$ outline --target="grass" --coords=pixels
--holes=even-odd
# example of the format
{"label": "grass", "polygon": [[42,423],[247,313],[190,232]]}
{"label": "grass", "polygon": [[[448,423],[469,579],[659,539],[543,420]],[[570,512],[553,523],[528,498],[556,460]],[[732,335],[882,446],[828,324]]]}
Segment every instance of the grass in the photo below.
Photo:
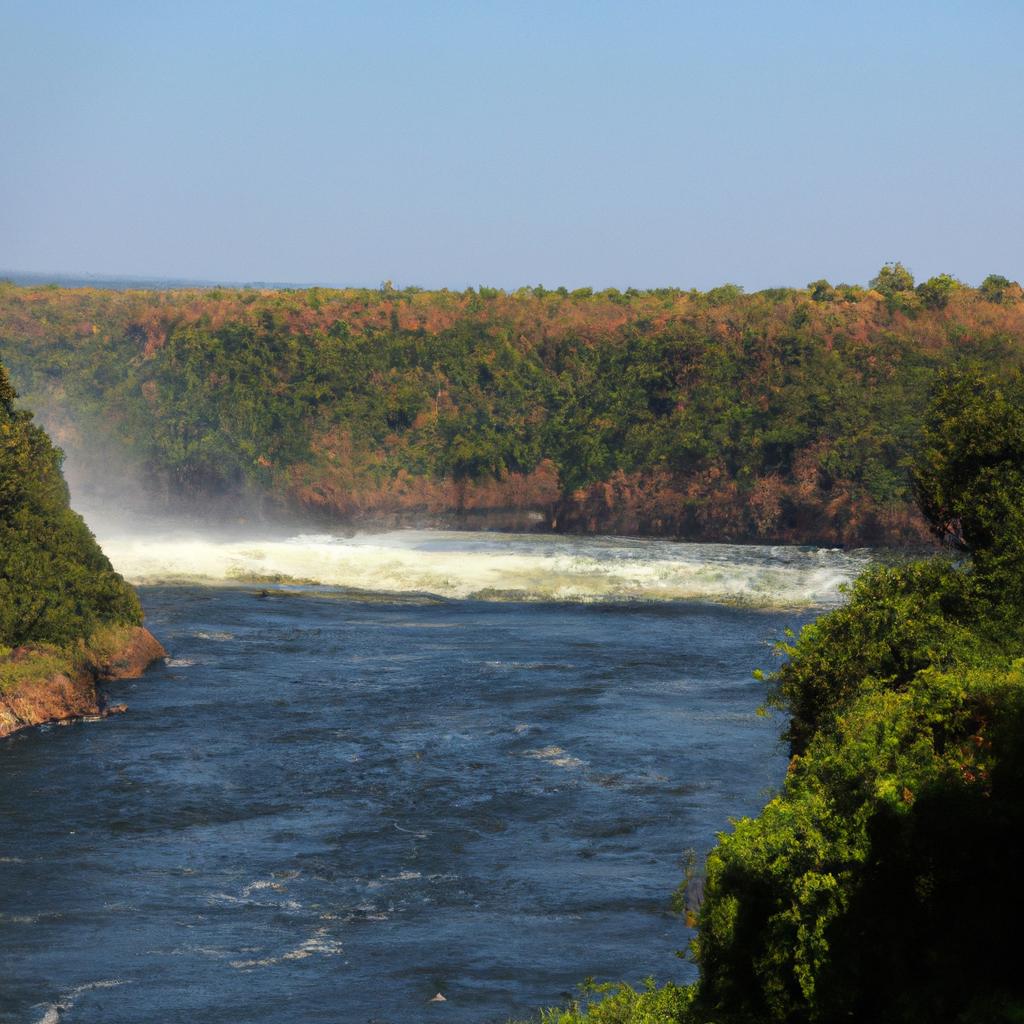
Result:
{"label": "grass", "polygon": [[64,647],[41,643],[34,643],[28,646],[27,652],[16,660],[12,658],[12,648],[0,645],[0,694],[25,686],[43,682],[57,674],[72,675],[90,665],[108,660],[124,649],[135,627],[131,625],[107,625],[99,628],[86,640]]}
{"label": "grass", "polygon": [[25,656],[17,660],[12,660],[10,648],[0,648],[0,695],[24,685],[41,682],[59,673],[70,674],[75,670],[74,652],[51,645],[35,644]]}

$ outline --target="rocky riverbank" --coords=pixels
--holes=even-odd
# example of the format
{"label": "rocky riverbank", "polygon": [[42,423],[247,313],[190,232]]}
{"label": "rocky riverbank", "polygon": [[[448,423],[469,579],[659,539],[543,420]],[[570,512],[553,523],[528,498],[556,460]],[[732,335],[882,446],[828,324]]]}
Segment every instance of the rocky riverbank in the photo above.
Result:
{"label": "rocky riverbank", "polygon": [[123,710],[123,706],[108,707],[99,685],[104,681],[137,678],[154,662],[166,656],[166,650],[146,628],[129,625],[109,632],[100,640],[69,652],[43,645],[31,645],[16,648],[0,659],[0,739],[26,728],[43,724],[104,715]]}

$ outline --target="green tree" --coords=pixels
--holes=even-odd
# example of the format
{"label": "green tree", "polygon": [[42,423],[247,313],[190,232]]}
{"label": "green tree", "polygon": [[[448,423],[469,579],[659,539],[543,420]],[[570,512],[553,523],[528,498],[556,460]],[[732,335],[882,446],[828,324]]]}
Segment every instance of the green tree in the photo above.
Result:
{"label": "green tree", "polygon": [[921,298],[924,305],[927,309],[945,309],[951,295],[960,287],[960,283],[953,277],[947,274],[941,274],[931,278],[917,286],[916,292]]}
{"label": "green tree", "polygon": [[[925,1020],[1018,1022],[1024,1012],[1024,985],[1013,940],[1024,905],[1018,858],[1024,819],[1024,611],[1020,581],[1024,574],[1024,383],[1019,372],[997,379],[969,366],[941,375],[928,412],[914,474],[915,486],[932,529],[970,557],[959,564],[938,560],[872,571],[857,581],[848,604],[808,627],[785,649],[790,659],[775,677],[776,699],[789,713],[794,756],[782,791],[757,818],[741,820],[709,856],[695,952],[701,970],[693,1020],[738,1024],[814,1024],[851,1019],[910,1024]],[[956,928],[943,927],[955,907]]]}
{"label": "green tree", "polygon": [[1014,283],[1004,276],[996,274],[990,274],[984,280],[979,289],[983,297],[988,301],[998,304],[1003,302],[1007,296],[1008,291]]}
{"label": "green tree", "polygon": [[7,414],[11,413],[14,400],[17,398],[17,393],[10,381],[6,368],[0,363],[0,409]]}
{"label": "green tree", "polygon": [[900,262],[891,262],[885,264],[870,282],[871,287],[887,297],[891,297],[899,293],[912,291],[914,287],[914,278],[910,271]]}
{"label": "green tree", "polygon": [[808,283],[807,287],[811,294],[812,301],[819,302],[832,302],[835,298],[835,290],[825,278]]}
{"label": "green tree", "polygon": [[114,571],[82,519],[68,508],[68,490],[61,474],[61,456],[41,429],[32,424],[30,414],[13,408],[15,394],[4,368],[0,365],[0,646],[13,646],[35,641],[64,645],[89,636],[99,626],[114,623],[141,624],[142,612],[135,594]]}
{"label": "green tree", "polygon": [[1003,604],[1024,597],[1024,385],[1024,372],[1017,370],[998,378],[974,366],[941,373],[934,390],[933,401],[923,426],[919,453],[913,473],[913,484],[921,508],[935,537],[971,555],[974,571],[994,599]]}

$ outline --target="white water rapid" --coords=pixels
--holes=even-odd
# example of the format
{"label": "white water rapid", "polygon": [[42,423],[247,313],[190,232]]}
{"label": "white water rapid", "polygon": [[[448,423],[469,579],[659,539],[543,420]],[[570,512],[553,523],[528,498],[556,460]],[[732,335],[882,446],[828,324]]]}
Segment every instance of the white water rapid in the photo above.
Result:
{"label": "white water rapid", "polygon": [[326,534],[243,538],[182,533],[128,534],[98,530],[100,542],[116,568],[132,583],[241,583],[267,586],[335,588],[379,594],[428,594],[450,599],[570,601],[574,602],[700,600],[767,608],[837,604],[841,599],[840,586],[854,578],[868,563],[869,553],[807,548],[685,543],[630,538],[553,536],[431,531],[401,531],[345,537]]}

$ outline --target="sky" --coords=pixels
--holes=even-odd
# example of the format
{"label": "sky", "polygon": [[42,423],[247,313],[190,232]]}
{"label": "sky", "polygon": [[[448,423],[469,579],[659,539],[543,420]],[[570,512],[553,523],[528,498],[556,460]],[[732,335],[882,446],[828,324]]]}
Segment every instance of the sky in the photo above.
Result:
{"label": "sky", "polygon": [[286,2],[0,0],[0,271],[354,285],[611,287],[801,286],[817,278],[864,284],[888,261],[901,260],[921,279],[946,271],[971,284],[993,272],[1024,280],[1024,2],[890,0],[853,3],[557,0],[509,2]]}

